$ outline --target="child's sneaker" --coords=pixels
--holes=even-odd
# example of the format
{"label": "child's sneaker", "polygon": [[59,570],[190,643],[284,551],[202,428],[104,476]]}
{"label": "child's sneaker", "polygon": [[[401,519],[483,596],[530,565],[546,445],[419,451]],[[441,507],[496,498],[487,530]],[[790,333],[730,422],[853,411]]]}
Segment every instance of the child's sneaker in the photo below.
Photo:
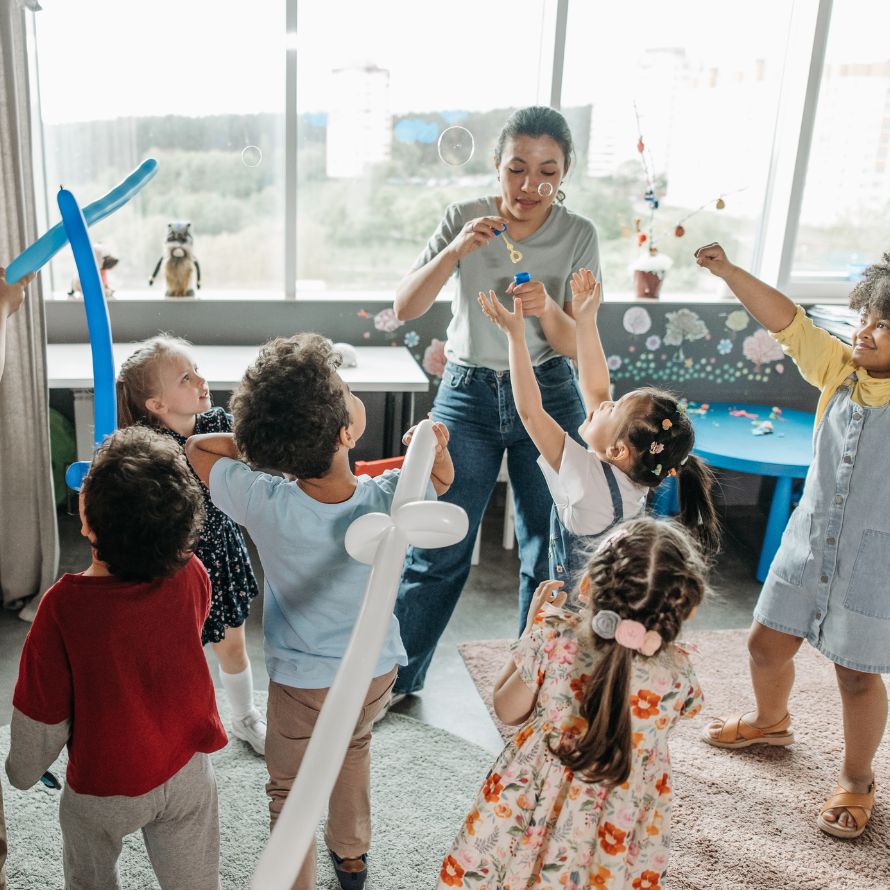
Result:
{"label": "child's sneaker", "polygon": [[374,724],[380,723],[386,716],[391,708],[395,705],[407,698],[408,693],[393,693],[389,700],[373,719]]}
{"label": "child's sneaker", "polygon": [[232,722],[232,734],[237,738],[246,742],[260,755],[264,755],[266,732],[266,722],[258,711],[254,710],[244,718]]}

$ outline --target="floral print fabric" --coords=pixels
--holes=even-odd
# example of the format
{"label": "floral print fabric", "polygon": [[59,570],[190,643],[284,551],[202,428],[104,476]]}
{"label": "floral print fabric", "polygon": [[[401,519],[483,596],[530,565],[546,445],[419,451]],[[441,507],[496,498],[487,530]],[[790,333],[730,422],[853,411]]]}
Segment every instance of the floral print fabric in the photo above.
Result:
{"label": "floral print fabric", "polygon": [[539,691],[532,716],[507,745],[489,773],[441,869],[439,887],[481,890],[523,890],[527,888],[659,890],[668,861],[671,789],[668,734],[679,718],[696,715],[703,704],[700,688],[685,651],[673,644],[652,658],[634,656],[629,700],[632,728],[632,770],[627,782],[613,789],[577,779],[549,750],[579,737],[587,727],[578,710],[597,657],[585,632],[584,616],[547,606],[537,614],[533,628],[513,645],[513,657],[523,681]]}

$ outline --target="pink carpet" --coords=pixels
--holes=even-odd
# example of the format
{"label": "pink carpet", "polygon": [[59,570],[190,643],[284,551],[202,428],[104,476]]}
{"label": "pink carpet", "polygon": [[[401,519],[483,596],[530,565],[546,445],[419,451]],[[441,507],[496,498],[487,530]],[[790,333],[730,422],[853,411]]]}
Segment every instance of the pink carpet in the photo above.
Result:
{"label": "pink carpet", "polygon": [[[689,638],[701,648],[694,661],[706,698],[704,717],[681,723],[671,740],[674,781],[673,840],[666,890],[713,890],[727,888],[792,888],[796,890],[890,890],[890,738],[885,738],[875,760],[878,793],[872,821],[862,838],[851,841],[835,840],[819,831],[814,820],[822,801],[833,789],[841,760],[842,744],[840,703],[832,664],[805,643],[797,659],[797,680],[791,701],[797,742],[786,749],[758,747],[732,752],[715,749],[698,740],[702,727],[709,718],[749,708],[751,703],[744,630],[703,632]],[[459,648],[477,689],[491,712],[491,689],[507,657],[508,640],[465,642]],[[491,713],[503,736],[510,733]]]}

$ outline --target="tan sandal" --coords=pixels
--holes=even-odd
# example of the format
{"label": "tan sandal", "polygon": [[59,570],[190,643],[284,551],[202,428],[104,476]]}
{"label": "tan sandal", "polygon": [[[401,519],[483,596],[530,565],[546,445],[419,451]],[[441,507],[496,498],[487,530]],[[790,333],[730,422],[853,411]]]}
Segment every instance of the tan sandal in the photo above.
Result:
{"label": "tan sandal", "polygon": [[[858,837],[864,832],[870,819],[874,805],[875,784],[873,780],[867,793],[857,793],[849,792],[841,786],[837,785],[833,794],[821,806],[817,820],[818,827],[824,832],[838,838],[850,839]],[[846,809],[855,822],[856,828],[844,828],[836,822],[830,822],[825,819],[823,814],[827,811],[833,809]]]}
{"label": "tan sandal", "polygon": [[754,726],[742,720],[743,714],[735,714],[723,720],[721,728],[715,735],[711,735],[710,726],[706,727],[702,735],[704,741],[713,746],[728,749],[740,749],[755,745],[785,746],[794,743],[794,736],[790,729],[791,721],[790,714],[786,714],[779,722],[771,726],[762,728]]}

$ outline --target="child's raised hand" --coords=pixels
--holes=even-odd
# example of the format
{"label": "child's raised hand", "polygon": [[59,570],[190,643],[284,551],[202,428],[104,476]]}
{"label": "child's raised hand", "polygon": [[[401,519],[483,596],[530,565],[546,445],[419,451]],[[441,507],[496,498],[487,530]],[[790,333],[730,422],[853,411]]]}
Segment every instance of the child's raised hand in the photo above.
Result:
{"label": "child's raised hand", "polygon": [[0,266],[0,309],[4,310],[7,316],[12,315],[24,303],[25,289],[36,276],[36,272],[32,272],[22,278],[14,284],[6,283],[6,269]]}
{"label": "child's raised hand", "polygon": [[490,290],[487,298],[484,292],[480,292],[478,301],[485,316],[509,336],[524,338],[525,332],[523,304],[520,297],[514,297],[514,311],[510,312],[499,300],[494,291]]}
{"label": "child's raised hand", "polygon": [[[440,455],[443,451],[447,449],[450,435],[446,425],[441,422],[433,422],[433,428],[436,438],[436,456]],[[409,445],[417,428],[418,424],[414,424],[409,430],[405,432],[402,438],[402,444]]]}
{"label": "child's raised hand", "polygon": [[728,260],[724,250],[717,242],[700,247],[695,251],[694,256],[698,265],[707,269],[713,274],[719,277],[724,278],[734,267]]}
{"label": "child's raised hand", "polygon": [[601,303],[601,286],[591,271],[586,268],[582,268],[572,274],[570,285],[573,297],[572,306],[573,314],[576,319],[583,317],[595,317]]}
{"label": "child's raised hand", "polygon": [[537,614],[544,605],[550,605],[559,608],[566,602],[567,592],[561,589],[565,586],[563,581],[551,579],[542,582],[537,588],[534,594],[529,608],[526,626],[526,631],[531,627]]}

